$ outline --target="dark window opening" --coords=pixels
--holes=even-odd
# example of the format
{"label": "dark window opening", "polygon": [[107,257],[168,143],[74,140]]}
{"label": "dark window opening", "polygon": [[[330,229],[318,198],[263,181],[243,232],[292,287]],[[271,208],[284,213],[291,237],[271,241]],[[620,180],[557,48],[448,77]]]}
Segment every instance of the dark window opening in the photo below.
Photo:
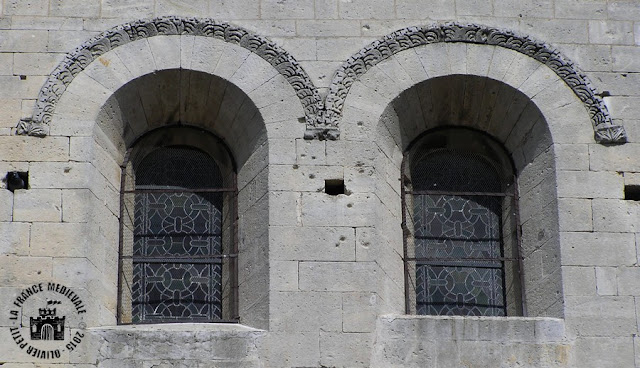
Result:
{"label": "dark window opening", "polygon": [[626,200],[640,201],[640,185],[625,185],[624,189],[625,199]]}
{"label": "dark window opening", "polygon": [[329,195],[336,195],[345,194],[345,189],[344,180],[340,179],[328,179],[326,180],[325,181],[325,193]]}

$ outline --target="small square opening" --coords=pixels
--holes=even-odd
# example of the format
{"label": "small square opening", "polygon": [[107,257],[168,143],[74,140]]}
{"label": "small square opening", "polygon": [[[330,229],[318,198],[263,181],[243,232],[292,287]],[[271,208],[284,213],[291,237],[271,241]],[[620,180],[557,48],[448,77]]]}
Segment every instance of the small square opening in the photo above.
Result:
{"label": "small square opening", "polygon": [[344,181],[343,179],[326,179],[325,182],[325,193],[329,195],[334,195],[345,194],[345,190]]}
{"label": "small square opening", "polygon": [[640,201],[640,185],[625,185],[624,189],[625,199],[626,200]]}
{"label": "small square opening", "polygon": [[8,172],[4,180],[6,184],[7,189],[13,192],[17,189],[28,189],[28,172],[24,172],[12,171],[13,172]]}

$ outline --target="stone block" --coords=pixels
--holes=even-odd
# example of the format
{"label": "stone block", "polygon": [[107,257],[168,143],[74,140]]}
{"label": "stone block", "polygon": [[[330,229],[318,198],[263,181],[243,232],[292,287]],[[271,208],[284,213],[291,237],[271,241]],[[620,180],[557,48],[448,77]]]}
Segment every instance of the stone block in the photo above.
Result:
{"label": "stone block", "polygon": [[316,46],[313,48],[318,50],[317,56],[317,60],[332,61],[336,61],[345,60],[356,53],[362,48],[372,42],[372,39],[359,37],[342,37],[338,38],[321,38],[316,40]]}
{"label": "stone block", "polygon": [[81,31],[51,30],[49,32],[49,37],[47,43],[47,52],[69,52],[90,38],[98,34],[98,32],[88,31]]}
{"label": "stone block", "polygon": [[181,54],[180,50],[181,48],[181,36],[177,35],[165,35],[161,36],[156,36],[147,38],[155,63],[156,69],[159,70],[179,68],[181,62],[180,58]]}
{"label": "stone block", "polygon": [[0,243],[0,253],[5,254],[21,256],[26,256],[29,252],[29,236],[31,224],[27,223],[13,222],[0,222],[0,239],[3,239]]}
{"label": "stone block", "polygon": [[90,222],[93,213],[97,210],[98,206],[104,206],[99,203],[97,197],[88,189],[64,189],[62,192],[62,222]]}
{"label": "stone block", "polygon": [[308,226],[300,227],[273,227],[269,233],[270,255],[271,259],[278,260],[335,261],[355,261],[355,250],[354,248],[355,236],[353,228],[347,227],[312,227]]}
{"label": "stone block", "polygon": [[271,331],[265,337],[262,351],[264,355],[265,362],[269,366],[278,366],[282,367],[286,366],[297,367],[312,367],[319,366],[320,358],[320,351],[319,334],[317,331],[307,332],[275,332]]}
{"label": "stone block", "polygon": [[[584,44],[588,43],[588,22],[584,20],[556,19],[529,19],[521,23],[520,31],[538,38],[546,40],[547,42],[562,43]],[[511,10],[518,7],[506,6]],[[547,0],[542,0],[549,3],[551,2]],[[552,7],[551,3],[551,11],[553,11]]]}
{"label": "stone block", "polygon": [[618,289],[616,277],[617,269],[613,267],[595,267],[596,279],[596,287],[598,295],[618,295]]}
{"label": "stone block", "polygon": [[425,3],[420,0],[400,0],[396,2],[396,12],[397,18],[404,19],[428,19],[435,20],[454,19],[456,14],[455,3],[445,0],[436,0],[429,3],[429,11],[425,11]]}
{"label": "stone block", "polygon": [[607,97],[604,99],[611,115],[615,119],[636,119],[638,116],[638,107],[640,103],[640,97],[634,96],[613,96],[611,97]]}
{"label": "stone block", "polygon": [[619,1],[608,1],[607,3],[608,15],[609,19],[620,20],[624,20],[637,21],[640,17],[640,9],[635,1],[621,0]]}
{"label": "stone block", "polygon": [[270,192],[269,199],[269,224],[272,225],[295,226],[299,225],[301,221],[302,215],[300,207],[302,199],[300,193],[292,192]]}
{"label": "stone block", "polygon": [[11,128],[15,127],[16,123],[22,116],[21,112],[21,108],[22,100],[15,98],[0,98],[0,127]]}
{"label": "stone block", "polygon": [[616,172],[602,171],[598,172],[590,171],[569,171],[559,170],[557,174],[558,190],[557,188],[558,197],[565,198],[623,198],[623,177]]}
{"label": "stone block", "polygon": [[[63,54],[55,53],[14,53],[13,66],[13,74],[18,75],[48,75],[63,58]],[[9,54],[0,54],[0,62],[2,59],[2,55],[11,55]],[[11,66],[12,64],[10,63],[7,65]]]}
{"label": "stone block", "polygon": [[356,37],[360,36],[360,27],[359,22],[355,22],[348,20],[302,20],[297,22],[297,35],[303,37],[329,37],[333,36],[346,37]]}
{"label": "stone block", "polygon": [[5,221],[9,222],[12,221],[13,215],[13,208],[14,194],[4,188],[0,188],[0,221]]}
{"label": "stone block", "polygon": [[29,286],[35,283],[47,281],[51,279],[52,275],[52,258],[48,257],[20,256],[9,254],[2,254],[0,260],[0,284],[6,287],[10,286],[17,287]]}
{"label": "stone block", "polygon": [[615,270],[609,270],[609,274],[617,272],[617,287],[618,295],[631,295],[636,296],[640,295],[640,286],[638,280],[640,280],[640,267],[636,266],[632,267],[620,267]]}
{"label": "stone block", "polygon": [[640,70],[640,48],[632,46],[612,46],[613,71],[626,72],[633,70]]}
{"label": "stone block", "polygon": [[142,76],[154,72],[156,69],[154,59],[147,38],[141,39],[119,46],[113,50],[119,57],[122,61],[126,60],[126,66],[133,76]]}
{"label": "stone block", "polygon": [[14,200],[13,217],[14,221],[33,222],[60,222],[62,217],[62,195],[60,190],[54,189],[33,189],[29,190],[16,190],[14,193]]}
{"label": "stone block", "polygon": [[[0,76],[0,83],[4,86],[0,91],[0,99],[33,99],[40,89],[46,78],[43,76],[35,76],[23,80],[18,76]],[[3,41],[0,37],[0,43]]]}
{"label": "stone block", "polygon": [[611,266],[615,267],[623,265],[632,265],[636,263],[635,244],[635,239],[634,234],[630,233],[623,234],[617,233],[607,233],[561,232],[560,237],[563,265],[590,266]]}
{"label": "stone block", "polygon": [[592,231],[593,229],[592,219],[591,200],[587,199],[567,198],[560,198],[558,201],[558,208],[559,226],[561,231]]}
{"label": "stone block", "polygon": [[374,262],[320,262],[307,261],[299,263],[299,286],[300,290],[311,291],[352,291],[375,292],[378,287],[379,277],[381,277],[378,265]]}
{"label": "stone block", "polygon": [[13,0],[6,0],[3,11],[4,15],[29,15],[44,16],[48,15],[49,9],[49,0],[35,0],[31,1]]}
{"label": "stone block", "polygon": [[590,159],[589,152],[589,145],[585,144],[554,144],[554,152],[556,160],[556,168],[559,170],[575,171],[573,170],[584,171],[589,170]]}
{"label": "stone block", "polygon": [[93,235],[90,231],[90,227],[86,224],[76,223],[33,223],[30,238],[30,253],[32,256],[61,257],[84,257],[89,247],[93,247],[98,245],[92,243]]}
{"label": "stone block", "polygon": [[559,0],[555,2],[555,18],[580,19],[605,19],[607,16],[607,2],[604,0]]}
{"label": "stone block", "polygon": [[596,295],[596,276],[594,267],[572,266],[563,266],[562,271],[563,289],[564,295],[572,295],[591,296]]}
{"label": "stone block", "polygon": [[252,52],[230,78],[229,81],[241,89],[244,93],[248,94],[276,76],[280,74],[273,66],[256,54]]}
{"label": "stone block", "polygon": [[60,162],[32,162],[29,166],[29,184],[32,189],[61,188],[88,188],[92,176],[93,169],[90,163]]}
{"label": "stone block", "polygon": [[326,147],[327,162],[331,163],[336,162],[340,162],[346,166],[364,167],[369,166],[375,166],[376,158],[378,158],[381,153],[380,148],[376,145],[370,142],[348,141],[339,140],[337,141],[328,141]]}
{"label": "stone block", "polygon": [[141,0],[134,3],[124,0],[102,0],[101,5],[101,16],[107,18],[121,17],[125,14],[131,17],[132,19],[147,18],[152,16],[154,11],[154,0]]}
{"label": "stone block", "polygon": [[209,2],[209,16],[213,17],[216,19],[256,19],[260,18],[260,2],[253,0],[238,0],[231,2],[224,0],[213,0]]}
{"label": "stone block", "polygon": [[612,64],[611,47],[607,45],[563,45],[563,50],[570,59],[578,65],[579,65],[582,70],[589,71],[600,71],[604,72],[612,70]]}
{"label": "stone block", "polygon": [[624,73],[602,72],[591,73],[592,77],[591,79],[599,90],[607,90],[613,95],[633,95],[637,93],[637,85],[640,84],[640,73]]}
{"label": "stone block", "polygon": [[619,232],[623,233],[640,231],[640,204],[635,201],[621,200],[612,200],[598,199],[593,201],[592,207],[593,215],[593,223],[595,231],[613,232]]}
{"label": "stone block", "polygon": [[614,21],[610,20],[606,21],[602,20],[598,21],[593,20],[589,22],[589,41],[593,44],[606,44],[629,45],[633,45],[634,41],[633,26],[632,22],[620,21]]}
{"label": "stone block", "polygon": [[314,0],[287,1],[271,0],[261,0],[261,19],[314,19]]}
{"label": "stone block", "polygon": [[315,0],[315,19],[338,19],[338,0]]}
{"label": "stone block", "polygon": [[353,292],[351,293],[344,293],[342,297],[342,310],[343,332],[351,333],[355,332],[359,333],[374,332],[377,315],[377,311],[379,302],[379,298],[376,293],[369,293]]}
{"label": "stone block", "polygon": [[554,4],[551,0],[535,0],[523,2],[516,4],[511,3],[507,0],[497,0],[494,4],[494,15],[498,16],[511,17],[542,18],[553,18]]}
{"label": "stone block", "polygon": [[[355,193],[348,195],[338,195],[334,196],[323,193],[316,193],[304,192],[301,198],[301,222],[306,226],[349,226],[353,227],[370,226],[375,223],[376,213],[378,209],[379,201],[375,195],[371,193]],[[282,211],[279,216],[283,216]],[[291,207],[289,211],[294,210]]]}
{"label": "stone block", "polygon": [[367,333],[348,333],[320,332],[320,362],[321,366],[329,366],[336,367],[340,366],[347,367],[369,367],[371,346],[373,345],[373,334]]}
{"label": "stone block", "polygon": [[395,17],[394,7],[395,3],[391,2],[372,0],[355,0],[351,1],[342,1],[339,5],[339,17],[342,19],[364,19],[368,20],[373,19],[391,19]]}
{"label": "stone block", "polygon": [[572,350],[576,352],[573,362],[574,366],[609,367],[634,367],[634,346],[633,339],[630,334],[628,337],[590,337],[578,339],[575,344]]}
{"label": "stone block", "polygon": [[101,6],[101,0],[51,0],[49,7],[50,16],[71,17],[99,17]]}
{"label": "stone block", "polygon": [[620,336],[635,333],[637,330],[634,301],[632,297],[604,296],[595,297],[589,296],[567,296],[565,299],[565,316],[568,328],[574,333],[579,336]]}
{"label": "stone block", "polygon": [[189,16],[202,16],[203,14],[207,14],[208,8],[208,1],[204,0],[187,1],[179,0],[156,0],[155,11],[157,15]]}
{"label": "stone block", "polygon": [[0,147],[2,147],[0,154],[2,160],[9,161],[66,161],[69,157],[69,139],[65,137],[50,137],[40,138],[24,136],[0,136]]}
{"label": "stone block", "polygon": [[270,290],[277,291],[298,291],[298,261],[280,261],[270,260]]}
{"label": "stone block", "polygon": [[342,300],[341,293],[329,292],[307,292],[300,291],[296,292],[272,292],[270,299],[270,332],[281,332],[285,331],[298,333],[305,332],[331,331],[342,332]]}

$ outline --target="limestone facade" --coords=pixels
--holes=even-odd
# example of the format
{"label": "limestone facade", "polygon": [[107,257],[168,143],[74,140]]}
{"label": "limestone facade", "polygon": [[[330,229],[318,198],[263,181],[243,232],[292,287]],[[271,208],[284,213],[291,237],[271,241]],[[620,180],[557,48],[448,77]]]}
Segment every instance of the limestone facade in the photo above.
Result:
{"label": "limestone facade", "polygon": [[[271,367],[640,367],[640,201],[640,3],[633,0],[394,0],[209,0],[187,1],[153,0],[0,0],[0,176],[19,172],[27,188],[13,190],[7,178],[0,189],[0,303],[2,307],[0,361],[4,367]],[[237,246],[237,323],[123,324],[120,259],[124,201],[120,199],[130,151],[151,132],[163,132],[173,144],[207,145],[195,130],[220,138],[230,158],[224,168],[234,172],[238,206],[234,211]],[[519,197],[514,223],[504,225],[520,235],[523,309],[505,317],[421,316],[411,315],[411,283],[405,279],[406,209],[402,206],[408,156],[412,146],[428,133],[451,126],[489,136],[507,152],[515,174]],[[19,344],[11,328],[30,319],[25,304],[17,321],[10,312],[21,293],[39,283],[67,285],[87,306],[81,323],[68,319],[65,344],[81,333],[82,341],[53,358],[33,357]],[[343,194],[327,194],[327,185],[344,182]]]}

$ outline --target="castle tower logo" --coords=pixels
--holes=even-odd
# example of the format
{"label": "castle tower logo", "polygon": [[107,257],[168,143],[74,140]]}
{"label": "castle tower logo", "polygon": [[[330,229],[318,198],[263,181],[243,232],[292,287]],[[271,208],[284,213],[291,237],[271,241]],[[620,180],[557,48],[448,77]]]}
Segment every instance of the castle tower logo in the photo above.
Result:
{"label": "castle tower logo", "polygon": [[84,338],[86,325],[84,321],[86,314],[86,307],[78,292],[66,286],[56,283],[50,282],[34,284],[23,290],[15,298],[9,310],[9,321],[13,324],[9,328],[10,333],[18,348],[34,358],[41,359],[64,361],[80,345]]}
{"label": "castle tower logo", "polygon": [[[31,340],[64,340],[64,329],[65,317],[60,317],[56,316],[56,308],[51,308],[47,307],[39,309],[39,317],[34,318],[30,316],[30,330]],[[52,305],[61,304],[61,302],[54,300],[47,300],[47,306]]]}

